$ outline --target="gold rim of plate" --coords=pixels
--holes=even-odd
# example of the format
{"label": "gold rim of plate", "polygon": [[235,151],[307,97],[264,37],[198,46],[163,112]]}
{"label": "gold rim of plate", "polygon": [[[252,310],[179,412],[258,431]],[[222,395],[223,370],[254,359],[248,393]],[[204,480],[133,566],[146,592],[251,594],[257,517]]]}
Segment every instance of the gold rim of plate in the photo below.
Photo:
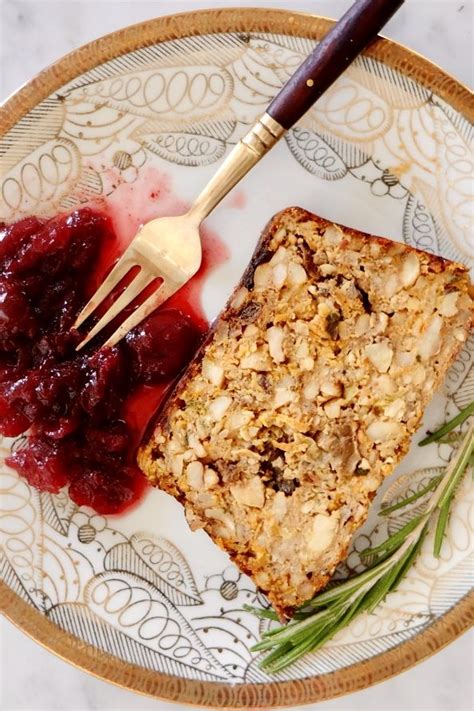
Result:
{"label": "gold rim of plate", "polygon": [[[19,628],[44,647],[61,658],[94,675],[124,688],[165,700],[200,706],[222,708],[271,708],[309,703],[328,699],[363,689],[389,678],[411,667],[435,653],[471,627],[474,616],[474,592],[466,596],[424,631],[394,648],[370,659],[333,672],[310,678],[260,684],[234,684],[190,680],[149,670],[121,660],[90,645],[62,630],[15,594],[6,584],[0,581],[0,611]],[[79,75],[117,56],[160,42],[189,36],[227,32],[269,32],[320,40],[333,24],[332,20],[310,14],[263,8],[223,8],[170,15],[132,25],[93,41],[73,51],[45,69],[0,106],[0,138],[42,100]],[[434,92],[470,121],[474,122],[474,95],[468,88],[424,57],[391,40],[380,38],[365,51],[366,55],[382,62]]]}

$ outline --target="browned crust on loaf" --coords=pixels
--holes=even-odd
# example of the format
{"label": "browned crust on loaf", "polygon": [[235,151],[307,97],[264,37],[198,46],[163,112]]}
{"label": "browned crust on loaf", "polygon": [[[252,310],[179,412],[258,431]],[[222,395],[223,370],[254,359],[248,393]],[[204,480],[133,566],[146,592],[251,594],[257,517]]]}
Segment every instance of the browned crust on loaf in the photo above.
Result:
{"label": "browned crust on loaf", "polygon": [[[166,413],[175,405],[180,393],[185,389],[186,385],[198,372],[203,355],[207,346],[212,340],[219,321],[227,320],[232,311],[231,304],[236,293],[241,287],[251,287],[255,270],[270,254],[268,247],[274,235],[279,230],[281,218],[292,215],[298,222],[316,221],[321,229],[328,227],[335,224],[300,207],[294,206],[282,210],[274,215],[265,226],[250,261],[241,278],[220,314],[218,318],[210,328],[203,342],[195,356],[169,396],[163,408],[159,414],[160,418],[166,417]],[[462,265],[433,254],[424,252],[408,245],[404,245],[405,250],[428,255],[433,271],[441,272],[449,268],[453,271],[459,271],[459,274],[467,274],[467,269]],[[366,242],[376,242],[386,248],[393,244],[391,240],[359,231],[349,227],[339,224],[348,237],[355,237]],[[452,355],[452,360],[456,358],[457,352]],[[174,496],[178,498],[177,494],[170,491]]]}
{"label": "browned crust on loaf", "polygon": [[[303,232],[307,223],[321,235],[335,225],[296,206],[278,213],[266,226],[251,261],[234,293],[195,358],[178,384],[160,415],[154,436],[139,451],[139,464],[153,483],[174,496],[187,506],[188,512],[197,509],[191,501],[192,494],[169,468],[163,467],[163,448],[167,446],[173,434],[170,428],[170,421],[180,409],[182,399],[195,382],[201,378],[204,357],[219,337],[218,330],[224,323],[230,327],[245,322],[245,313],[240,312],[232,306],[237,295],[244,289],[252,293],[255,271],[258,266],[267,262],[275,253],[275,247],[272,243],[284,225],[300,225]],[[224,537],[216,532],[215,520],[203,518],[201,509],[199,521],[220,547],[226,550],[243,571],[251,576],[267,595],[281,616],[290,616],[296,606],[305,600],[291,589],[290,582],[285,590],[283,584],[271,586],[261,584],[258,575],[260,571],[255,562],[255,552],[248,543]],[[349,523],[334,557],[325,568],[311,574],[309,596],[324,586],[330,578],[337,563],[345,557],[352,533],[366,520],[369,502],[376,493],[376,488],[364,494],[363,510],[358,512],[352,528]],[[432,275],[444,275],[456,277],[456,288],[466,292],[468,282],[465,267],[401,244],[398,251],[403,258],[412,253],[417,255]],[[396,251],[395,244],[389,240],[365,234],[350,228],[334,226],[342,230],[343,236],[338,249],[347,250],[357,242],[361,251],[365,246],[372,250],[376,244],[380,249],[377,259],[381,260]],[[441,379],[462,345],[461,341],[453,341],[449,350],[443,353],[443,363],[436,366],[434,389]],[[413,417],[406,437],[400,439],[396,454],[396,464],[409,448],[409,436],[420,419],[423,409],[419,407],[420,412]],[[392,468],[386,463],[378,473],[377,486]],[[217,485],[223,490],[223,496],[227,496],[232,483]],[[464,318],[461,326],[468,328],[472,320],[472,311],[470,317]],[[421,405],[426,404],[428,397],[420,394]],[[157,441],[161,438],[165,437],[165,444]],[[303,250],[304,257],[309,255]]]}

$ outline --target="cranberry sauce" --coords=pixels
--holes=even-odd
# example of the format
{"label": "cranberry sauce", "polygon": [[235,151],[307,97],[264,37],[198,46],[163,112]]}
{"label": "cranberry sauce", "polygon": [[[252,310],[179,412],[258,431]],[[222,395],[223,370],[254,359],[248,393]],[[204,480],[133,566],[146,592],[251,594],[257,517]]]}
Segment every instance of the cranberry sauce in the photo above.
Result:
{"label": "cranberry sauce", "polygon": [[118,254],[116,237],[109,217],[94,209],[87,207],[47,221],[31,217],[9,226],[0,226],[0,434],[13,437],[27,433],[18,440],[7,462],[31,484],[42,491],[55,492],[67,485],[73,501],[107,514],[121,512],[137,500],[145,486],[145,480],[135,464],[136,449],[148,421],[176,377],[188,363],[202,339],[208,324],[196,304],[195,286],[183,290],[130,333],[116,348],[99,350],[91,347],[77,355],[75,348],[81,336],[70,329],[78,312],[111,266],[109,256]]}

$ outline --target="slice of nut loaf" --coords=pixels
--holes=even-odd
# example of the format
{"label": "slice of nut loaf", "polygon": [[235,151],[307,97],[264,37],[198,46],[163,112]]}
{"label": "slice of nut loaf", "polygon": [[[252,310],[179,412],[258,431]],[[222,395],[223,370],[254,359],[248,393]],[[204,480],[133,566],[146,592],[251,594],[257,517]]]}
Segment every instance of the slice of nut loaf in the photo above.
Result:
{"label": "slice of nut loaf", "polygon": [[151,482],[183,502],[191,528],[203,527],[245,573],[249,574],[283,618],[323,587],[346,554],[353,534],[366,519],[369,505],[380,484],[405,454],[425,407],[466,338],[472,316],[468,275],[462,266],[400,244],[332,224],[299,208],[290,208],[275,216],[267,227],[244,278],[205,343],[167,403],[151,438],[139,452],[139,463]]}

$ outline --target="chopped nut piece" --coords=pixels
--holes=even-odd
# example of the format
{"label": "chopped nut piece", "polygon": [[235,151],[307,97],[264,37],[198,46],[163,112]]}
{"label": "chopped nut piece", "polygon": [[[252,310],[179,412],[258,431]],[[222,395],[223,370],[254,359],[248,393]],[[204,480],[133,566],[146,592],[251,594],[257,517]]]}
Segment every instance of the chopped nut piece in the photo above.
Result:
{"label": "chopped nut piece", "polygon": [[286,265],[288,261],[288,254],[287,249],[283,246],[279,246],[278,248],[270,260],[269,263],[271,267],[275,267],[278,264],[284,263]]}
{"label": "chopped nut piece", "polygon": [[177,477],[181,476],[182,471],[184,463],[184,459],[182,454],[181,454],[171,456],[171,470],[173,474]]}
{"label": "chopped nut piece", "polygon": [[216,397],[209,405],[208,411],[210,416],[216,421],[220,421],[223,417],[225,413],[232,403],[232,398],[228,396],[223,396]]}
{"label": "chopped nut piece", "polygon": [[189,445],[197,457],[205,457],[207,453],[206,450],[199,439],[194,433],[190,433],[188,436]]}
{"label": "chopped nut piece", "polygon": [[441,330],[443,323],[442,318],[436,314],[432,318],[425,332],[422,336],[421,341],[419,345],[418,352],[422,360],[426,361],[430,358],[438,353],[441,347]]}
{"label": "chopped nut piece", "polygon": [[291,261],[288,266],[288,283],[292,286],[299,286],[303,284],[307,281],[307,274],[303,266],[295,262]]}
{"label": "chopped nut piece", "polygon": [[269,345],[269,349],[270,355],[275,363],[281,363],[285,360],[285,356],[283,350],[284,333],[283,329],[277,326],[271,326],[267,331],[267,340]]}
{"label": "chopped nut piece", "polygon": [[306,400],[310,401],[315,399],[319,392],[319,383],[317,379],[313,378],[303,387],[303,396]]}
{"label": "chopped nut piece", "polygon": [[319,555],[330,547],[336,534],[338,526],[338,514],[327,515],[321,514],[316,514],[311,524],[311,531],[308,537],[307,543],[311,556]]}
{"label": "chopped nut piece", "polygon": [[195,531],[204,528],[205,523],[202,519],[198,517],[192,509],[186,506],[185,511],[185,516],[191,531]]}
{"label": "chopped nut piece", "polygon": [[289,388],[284,386],[282,387],[277,386],[275,389],[274,404],[275,408],[278,408],[286,404],[295,400],[296,398],[295,394]]}
{"label": "chopped nut piece", "polygon": [[248,369],[258,371],[267,371],[271,370],[271,362],[265,353],[257,351],[257,352],[249,354],[248,356],[243,357],[240,363],[240,367],[243,369]]}
{"label": "chopped nut piece", "polygon": [[238,310],[244,303],[247,297],[249,292],[245,287],[242,287],[237,290],[232,299],[231,306],[233,309]]}
{"label": "chopped nut piece", "polygon": [[326,402],[324,406],[324,410],[328,418],[333,419],[339,417],[341,408],[341,399],[333,399]]}
{"label": "chopped nut piece", "polygon": [[399,427],[398,423],[385,421],[374,421],[367,427],[367,434],[370,440],[377,443],[385,442],[389,439],[395,437],[399,431]]}
{"label": "chopped nut piece", "polygon": [[414,366],[411,375],[411,381],[414,385],[419,386],[425,381],[426,377],[426,370],[422,364],[418,364]]}
{"label": "chopped nut piece", "polygon": [[298,359],[302,360],[307,357],[309,356],[309,344],[307,340],[302,340],[296,349],[295,354]]}
{"label": "chopped nut piece", "polygon": [[272,505],[272,512],[274,516],[277,521],[282,521],[287,511],[287,502],[286,497],[284,493],[280,491],[275,494]]}
{"label": "chopped nut piece", "polygon": [[385,407],[384,411],[384,415],[389,418],[397,420],[401,419],[405,413],[406,409],[406,405],[403,399],[400,398],[393,401]]}
{"label": "chopped nut piece", "polygon": [[383,312],[382,312],[378,314],[378,318],[376,326],[375,331],[377,334],[381,334],[385,332],[387,328],[388,324],[389,318],[387,314]]}
{"label": "chopped nut piece", "polygon": [[242,335],[243,337],[253,339],[254,339],[261,334],[259,334],[259,329],[254,324],[250,324],[245,327],[245,328]]}
{"label": "chopped nut piece", "polygon": [[200,461],[193,461],[188,464],[186,468],[186,474],[188,483],[191,488],[199,490],[203,488],[204,484],[203,476],[204,474],[204,467]]}
{"label": "chopped nut piece", "polygon": [[258,475],[253,477],[248,481],[238,485],[234,485],[230,487],[231,494],[237,501],[240,504],[251,507],[262,508],[265,501],[265,491],[263,483],[260,477]]}
{"label": "chopped nut piece", "polygon": [[204,377],[206,377],[209,382],[219,388],[222,384],[224,379],[224,371],[223,366],[207,358],[203,359],[203,364],[202,368]]}
{"label": "chopped nut piece", "polygon": [[401,275],[401,282],[404,288],[412,286],[416,281],[420,273],[420,265],[419,260],[417,256],[414,252],[410,252],[403,260],[402,264]]}
{"label": "chopped nut piece", "polygon": [[415,353],[408,351],[400,351],[396,353],[395,358],[396,365],[403,367],[409,367],[413,365],[415,361]]}
{"label": "chopped nut piece", "polygon": [[393,356],[393,351],[387,341],[376,342],[365,347],[364,351],[367,357],[370,361],[380,373],[386,373],[390,367]]}
{"label": "chopped nut piece", "polygon": [[395,393],[396,389],[395,384],[392,378],[388,375],[381,375],[377,380],[376,387],[378,387],[382,394],[391,395]]}
{"label": "chopped nut piece", "polygon": [[254,286],[256,290],[263,290],[269,285],[272,278],[272,270],[271,266],[267,263],[258,266],[254,273]]}
{"label": "chopped nut piece", "polygon": [[207,466],[204,470],[204,485],[207,490],[215,486],[219,481],[219,477],[215,470]]}
{"label": "chopped nut piece", "polygon": [[383,285],[384,293],[386,297],[390,298],[396,294],[400,290],[401,286],[400,282],[396,274],[390,274],[387,278]]}
{"label": "chopped nut piece", "polygon": [[341,396],[343,391],[341,383],[329,380],[322,382],[320,388],[320,392],[325,396],[333,397],[337,397]]}
{"label": "chopped nut piece", "polygon": [[445,295],[442,300],[439,308],[439,312],[442,316],[449,317],[456,315],[457,311],[457,303],[459,296],[459,292],[452,292]]}
{"label": "chopped nut piece", "polygon": [[224,528],[219,529],[224,532],[220,534],[226,537],[233,535],[236,531],[235,523],[231,515],[226,513],[222,510],[214,507],[209,507],[204,510],[204,514],[206,518],[211,519],[219,520],[224,524]]}
{"label": "chopped nut piece", "polygon": [[332,245],[335,246],[339,245],[342,241],[343,237],[343,233],[340,227],[332,225],[325,228],[324,237],[327,242]]}
{"label": "chopped nut piece", "polygon": [[273,269],[272,280],[273,278],[273,283],[276,289],[281,289],[285,283],[287,277],[288,269],[285,263],[278,263]]}
{"label": "chopped nut piece", "polygon": [[370,326],[370,318],[369,314],[365,313],[358,316],[355,326],[355,337],[359,337],[365,334],[368,330]]}
{"label": "chopped nut piece", "polygon": [[247,410],[237,410],[231,414],[229,422],[229,427],[231,431],[235,431],[248,424],[253,419],[254,415],[253,411]]}

